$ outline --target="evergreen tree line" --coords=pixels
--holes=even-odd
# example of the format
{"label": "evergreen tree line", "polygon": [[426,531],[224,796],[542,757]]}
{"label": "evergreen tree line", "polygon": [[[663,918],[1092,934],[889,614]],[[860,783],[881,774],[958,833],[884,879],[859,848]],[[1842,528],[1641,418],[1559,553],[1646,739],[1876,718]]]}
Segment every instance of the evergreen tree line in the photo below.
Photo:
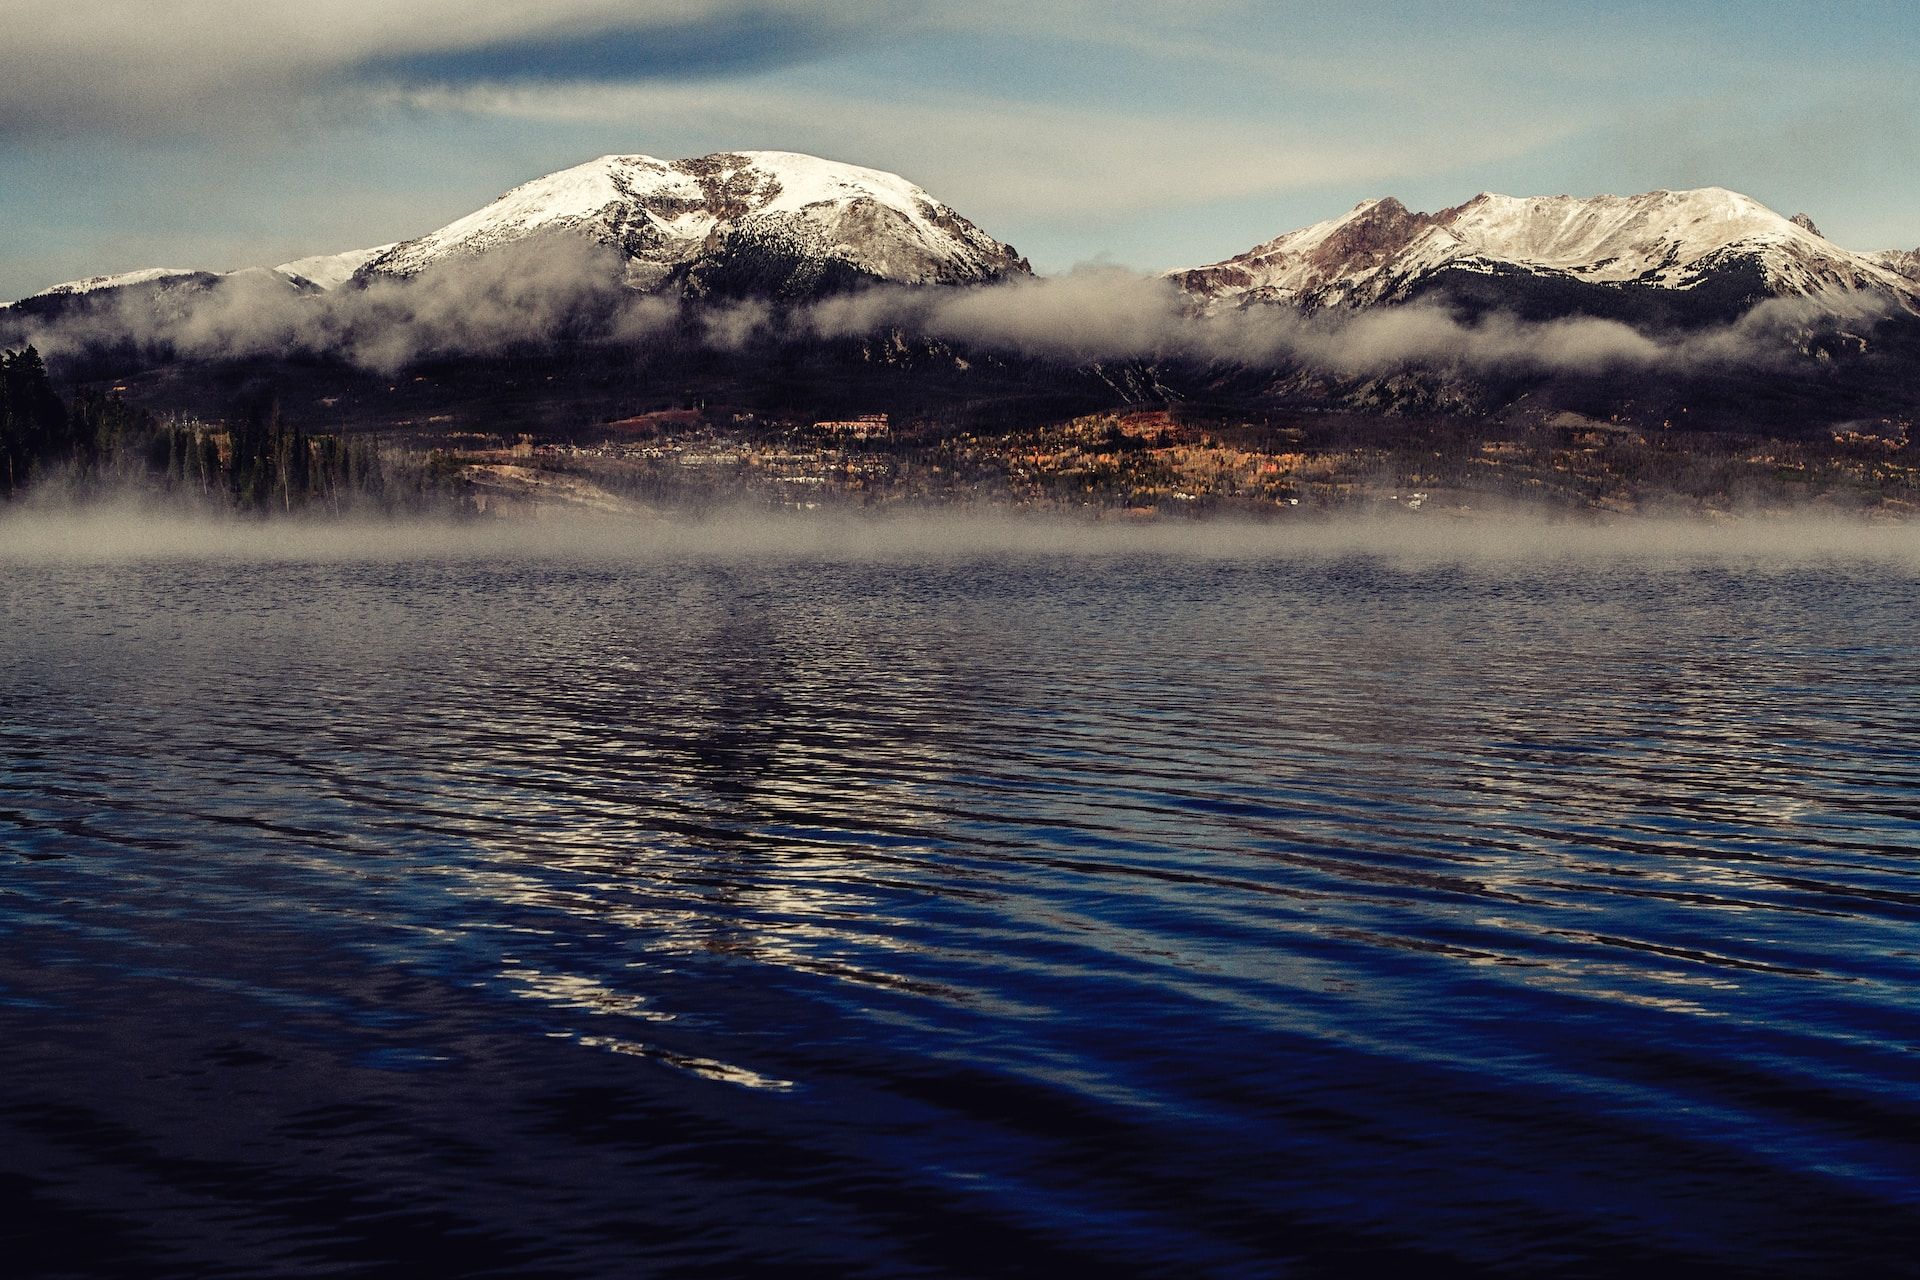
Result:
{"label": "evergreen tree line", "polygon": [[23,486],[46,461],[66,453],[70,443],[67,409],[54,389],[38,352],[30,346],[18,352],[0,350],[0,492],[11,493]]}
{"label": "evergreen tree line", "polygon": [[285,426],[273,405],[256,403],[235,415],[236,423],[225,431],[196,423],[165,422],[115,395],[82,389],[68,402],[58,394],[37,351],[30,346],[18,352],[0,351],[0,497],[20,493],[36,482],[64,481],[82,490],[132,486],[162,490],[251,511],[342,510],[409,497],[391,484],[378,447],[372,442]]}
{"label": "evergreen tree line", "polygon": [[249,408],[225,435],[225,451],[210,434],[177,428],[168,431],[163,471],[169,486],[223,492],[234,506],[249,510],[290,512],[315,507],[335,511],[389,498],[389,480],[378,448],[372,442],[331,434],[309,436],[302,427],[286,427],[272,406]]}

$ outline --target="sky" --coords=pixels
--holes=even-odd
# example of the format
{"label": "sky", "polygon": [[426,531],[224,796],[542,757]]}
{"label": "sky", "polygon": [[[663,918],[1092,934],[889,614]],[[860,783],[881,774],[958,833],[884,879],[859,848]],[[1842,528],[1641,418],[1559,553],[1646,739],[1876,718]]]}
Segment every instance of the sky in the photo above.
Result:
{"label": "sky", "polygon": [[1833,241],[1858,249],[1920,246],[1920,38],[1908,0],[1550,4],[1472,0],[1425,3],[1084,0],[392,0],[0,0],[0,298],[20,297],[68,278],[154,266],[230,269],[409,238],[442,226],[523,181],[611,152],[677,157],[748,148],[803,151],[904,174],[1052,273],[1094,261],[1150,271],[1213,261],[1387,193],[1420,210],[1448,207],[1481,192],[1586,195],[1714,185],[1740,190],[1785,213],[1808,212]]}

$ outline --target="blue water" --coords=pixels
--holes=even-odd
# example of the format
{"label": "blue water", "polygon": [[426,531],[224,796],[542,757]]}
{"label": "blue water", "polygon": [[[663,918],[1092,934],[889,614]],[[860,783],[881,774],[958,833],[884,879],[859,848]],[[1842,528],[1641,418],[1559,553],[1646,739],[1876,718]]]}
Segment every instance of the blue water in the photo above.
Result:
{"label": "blue water", "polygon": [[1402,564],[1357,554],[1238,560],[1095,556],[630,560],[385,555],[358,561],[17,563],[0,574],[0,1260],[7,1275],[1119,1275],[1612,1274],[1638,1267],[1753,1276],[1911,1272],[1920,1242],[1920,577],[1885,564],[1633,560]]}

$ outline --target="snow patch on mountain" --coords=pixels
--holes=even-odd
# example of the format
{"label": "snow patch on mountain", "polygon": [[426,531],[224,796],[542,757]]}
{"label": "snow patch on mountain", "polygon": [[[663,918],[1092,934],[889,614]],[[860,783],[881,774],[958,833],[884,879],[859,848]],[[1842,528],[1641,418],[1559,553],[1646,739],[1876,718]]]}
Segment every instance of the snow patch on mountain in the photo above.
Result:
{"label": "snow patch on mountain", "polygon": [[310,284],[322,291],[329,291],[345,283],[370,261],[396,247],[396,242],[371,248],[351,250],[333,254],[315,255],[280,264],[275,270],[282,274]]}
{"label": "snow patch on mountain", "polygon": [[94,276],[55,285],[30,296],[28,300],[86,295],[100,291],[149,284],[171,279],[212,274],[193,269],[179,268],[148,268],[128,272]]}

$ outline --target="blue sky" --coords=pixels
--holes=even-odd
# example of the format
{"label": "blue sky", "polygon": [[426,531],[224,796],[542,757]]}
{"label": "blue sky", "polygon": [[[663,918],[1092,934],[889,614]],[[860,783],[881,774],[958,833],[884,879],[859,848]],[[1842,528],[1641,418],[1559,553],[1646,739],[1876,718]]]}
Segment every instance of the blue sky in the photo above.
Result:
{"label": "blue sky", "polygon": [[973,4],[847,0],[552,0],[537,6],[486,0],[75,0],[13,18],[0,57],[0,298],[82,275],[156,265],[228,269],[415,236],[473,209],[520,181],[612,151],[677,156],[755,147],[806,151],[904,173],[1030,256],[1043,272],[1097,259],[1150,270],[1214,260],[1382,193],[1431,210],[1491,189],[1516,194],[1624,192],[1702,185],[1732,186],[1785,212],[1808,211],[1832,239],[1856,248],[1920,247],[1920,40],[1909,4],[1705,3],[1297,3],[980,0]]}

